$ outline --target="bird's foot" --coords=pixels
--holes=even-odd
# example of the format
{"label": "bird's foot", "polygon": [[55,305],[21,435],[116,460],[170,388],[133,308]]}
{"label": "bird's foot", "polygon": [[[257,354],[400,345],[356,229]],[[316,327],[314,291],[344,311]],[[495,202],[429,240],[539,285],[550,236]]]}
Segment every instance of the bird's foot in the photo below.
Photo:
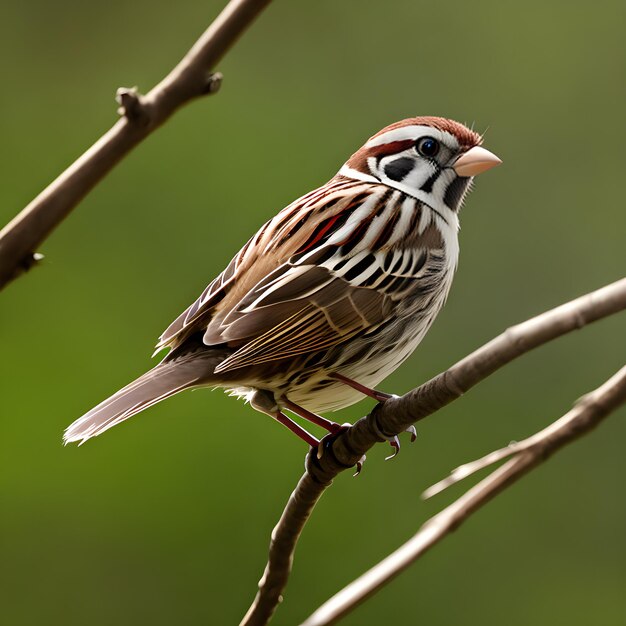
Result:
{"label": "bird's foot", "polygon": [[[345,423],[341,425],[336,424],[337,428],[334,432],[329,433],[321,439],[317,447],[317,460],[321,459],[326,449],[330,449],[330,447],[337,436],[349,429],[353,425],[349,423]],[[366,460],[366,455],[362,455],[356,463],[356,470],[353,476],[355,477],[359,475]]]}
{"label": "bird's foot", "polygon": [[[309,444],[313,447],[317,449],[317,460],[321,459],[326,449],[330,447],[335,438],[353,425],[349,423],[338,424],[312,412],[290,401],[286,396],[282,396],[281,401],[284,407],[310,422],[327,430],[328,434],[319,441],[313,439],[314,443]],[[355,476],[359,474],[366,459],[364,454],[356,463],[356,471]]]}
{"label": "bird's foot", "polygon": [[391,460],[396,457],[400,450],[400,442],[397,435],[388,439],[389,443],[392,447],[393,451],[389,456],[385,457],[385,461]]}
{"label": "bird's foot", "polygon": [[[370,388],[356,381],[336,372],[329,375],[333,378],[375,400],[381,404],[391,399],[398,398],[399,396]],[[387,439],[394,450],[392,454],[388,456],[385,460],[389,460],[396,457],[400,449],[400,442],[397,434]],[[409,432],[411,436],[411,442],[415,441],[417,434],[415,428],[412,424],[403,432]]]}
{"label": "bird's foot", "polygon": [[410,425],[410,426],[406,428],[403,432],[408,432],[410,435],[410,441],[411,443],[415,442],[416,439],[418,434],[414,425]]}
{"label": "bird's foot", "polygon": [[[400,450],[400,441],[398,435],[396,435],[387,439],[394,450],[392,454],[386,457],[385,460],[389,460],[395,458]],[[410,425],[404,432],[410,433],[410,440],[412,444],[417,438],[417,432],[414,425]]]}

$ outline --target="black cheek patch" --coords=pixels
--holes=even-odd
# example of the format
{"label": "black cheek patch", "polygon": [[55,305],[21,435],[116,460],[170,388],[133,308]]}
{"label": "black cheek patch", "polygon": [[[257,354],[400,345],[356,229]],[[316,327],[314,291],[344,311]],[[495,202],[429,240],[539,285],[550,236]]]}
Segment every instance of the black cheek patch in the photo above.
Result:
{"label": "black cheek patch", "polygon": [[438,168],[425,182],[420,189],[427,193],[431,193],[434,185],[438,179],[442,171]]}
{"label": "black cheek patch", "polygon": [[445,193],[444,199],[444,203],[453,210],[457,210],[470,181],[470,177],[456,177],[449,185]]}
{"label": "black cheek patch", "polygon": [[385,175],[390,179],[396,181],[402,181],[414,167],[414,160],[408,157],[401,157],[387,164],[384,169]]}

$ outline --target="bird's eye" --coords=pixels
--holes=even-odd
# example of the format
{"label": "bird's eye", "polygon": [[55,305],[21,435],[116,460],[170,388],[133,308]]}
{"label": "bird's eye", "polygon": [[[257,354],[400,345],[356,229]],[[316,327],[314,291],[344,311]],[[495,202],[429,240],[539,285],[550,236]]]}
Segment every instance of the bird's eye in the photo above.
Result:
{"label": "bird's eye", "polygon": [[425,157],[430,158],[434,157],[439,151],[440,145],[438,141],[431,137],[423,137],[417,141],[416,145],[416,149],[420,155]]}

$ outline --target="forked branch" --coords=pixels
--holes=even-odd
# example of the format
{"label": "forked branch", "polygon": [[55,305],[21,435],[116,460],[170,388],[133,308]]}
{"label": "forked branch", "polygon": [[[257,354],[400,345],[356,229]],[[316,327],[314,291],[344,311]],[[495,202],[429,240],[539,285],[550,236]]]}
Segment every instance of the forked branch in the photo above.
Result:
{"label": "forked branch", "polygon": [[262,10],[269,4],[270,0],[231,0],[225,8],[173,70],[144,97],[134,89],[119,89],[117,95],[121,119],[104,135],[43,191],[0,232],[0,289],[36,263],[41,257],[35,251],[53,230],[117,163],[147,136],[162,124],[180,107],[196,97],[217,92],[222,75],[211,74],[211,70]]}
{"label": "forked branch", "polygon": [[[626,402],[626,365],[600,387],[580,399],[571,411],[545,429],[506,451],[512,455],[510,459],[445,509],[427,521],[411,539],[382,561],[342,590],[325,603],[303,622],[302,626],[327,626],[335,623],[418,559],[430,548],[459,527],[472,513],[480,508],[500,492],[515,482],[532,469],[545,461],[561,448],[595,428],[610,413]],[[493,463],[503,456],[495,453]]]}
{"label": "forked branch", "polygon": [[375,443],[383,441],[450,403],[494,372],[519,356],[562,335],[625,309],[626,305],[626,277],[616,282],[553,309],[509,329],[428,382],[398,398],[394,398],[376,406],[374,410],[325,446],[320,459],[313,450],[307,457],[307,470],[301,478],[272,534],[269,558],[255,600],[241,623],[242,626],[260,626],[268,623],[279,602],[289,575],[296,545],[302,530],[315,505],[325,490],[339,473],[353,466]]}

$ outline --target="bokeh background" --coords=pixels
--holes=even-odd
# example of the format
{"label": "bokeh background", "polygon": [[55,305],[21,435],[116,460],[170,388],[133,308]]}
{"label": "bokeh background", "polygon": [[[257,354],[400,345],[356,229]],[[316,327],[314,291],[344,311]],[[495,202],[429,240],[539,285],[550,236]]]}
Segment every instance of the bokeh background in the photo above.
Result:
{"label": "bokeh background", "polygon": [[[623,276],[626,258],[624,79],[625,2],[442,2],[327,0],[306,4],[277,0],[218,67],[226,75],[221,93],[184,109],[119,165],[44,245],[45,264],[1,293],[0,508],[0,623],[10,625],[189,625],[238,623],[252,598],[265,562],[269,534],[302,469],[305,447],[281,427],[219,391],[186,392],[79,448],[61,446],[62,429],[87,409],[149,367],[152,344],[165,326],[188,305],[259,225],[294,198],[327,180],[366,137],[392,121],[417,114],[445,115],[486,131],[485,145],[503,158],[504,165],[480,178],[463,211],[460,268],[448,304],[420,349],[383,387],[398,393],[410,389],[516,322]],[[501,496],[343,623],[347,624],[623,625],[626,614],[625,410],[588,437],[570,447]],[[341,476],[320,503],[298,549],[293,575],[274,623],[294,625],[330,595],[407,539],[425,520],[462,492],[466,484],[425,503],[418,494],[455,466],[544,427],[622,366],[626,344],[626,318],[621,314],[526,355],[420,426],[419,441],[386,464],[384,446],[372,451],[361,477]],[[222,7],[222,1],[62,1],[4,0],[0,8],[0,216],[5,223],[115,121],[115,88],[136,85],[145,92],[173,66]],[[355,420],[372,406],[366,401],[338,415],[339,421]]]}

